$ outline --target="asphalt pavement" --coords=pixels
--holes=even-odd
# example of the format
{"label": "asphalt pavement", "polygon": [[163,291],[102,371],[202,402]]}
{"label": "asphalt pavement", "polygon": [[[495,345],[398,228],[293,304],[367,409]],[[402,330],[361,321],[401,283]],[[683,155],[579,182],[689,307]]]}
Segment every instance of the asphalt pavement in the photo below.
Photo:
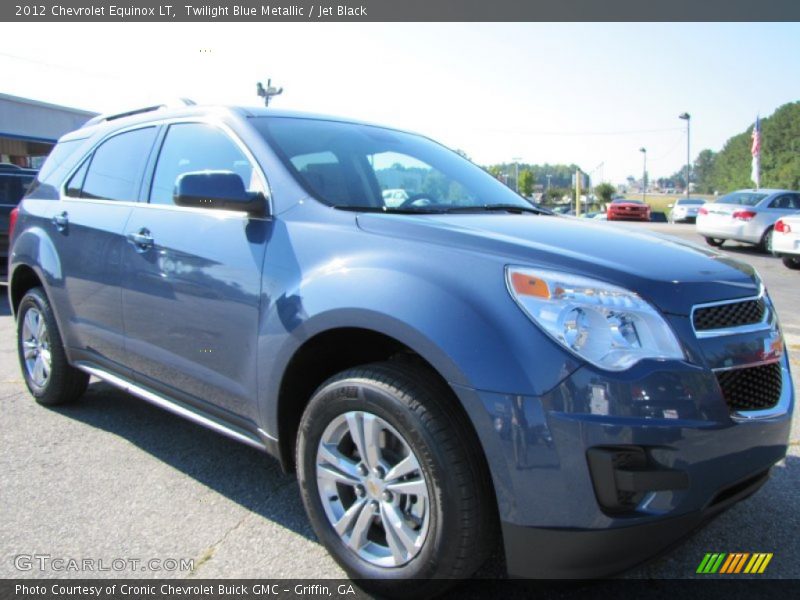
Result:
{"label": "asphalt pavement", "polygon": [[[15,347],[14,325],[6,300],[0,300],[0,398],[3,404],[0,425],[0,578],[34,577],[339,578],[345,575],[317,541],[306,519],[294,477],[282,474],[277,463],[265,455],[149,405],[100,382],[93,382],[83,400],[71,407],[48,409],[37,405],[28,394],[20,374]],[[691,578],[706,552],[771,552],[775,554],[764,577],[800,578],[800,516],[797,493],[800,488],[800,447],[796,414],[789,456],[774,469],[772,478],[758,494],[732,508],[666,556],[626,573],[631,578]],[[722,248],[727,254],[755,265],[769,288],[780,315],[791,353],[800,358],[800,272],[787,270],[780,261],[748,247],[731,244]],[[703,243],[691,225],[645,224],[608,224],[656,231]],[[53,559],[92,559],[94,571],[56,570],[56,564],[67,570],[71,563]],[[496,561],[479,573],[483,577],[496,577],[500,571]],[[793,359],[794,372],[800,373],[798,358]]]}

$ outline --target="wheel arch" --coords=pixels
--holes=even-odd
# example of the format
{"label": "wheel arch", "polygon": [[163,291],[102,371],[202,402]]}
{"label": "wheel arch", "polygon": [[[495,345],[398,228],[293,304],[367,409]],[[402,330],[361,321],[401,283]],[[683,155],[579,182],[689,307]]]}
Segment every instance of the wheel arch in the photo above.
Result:
{"label": "wheel arch", "polygon": [[22,299],[29,290],[35,287],[39,287],[46,288],[43,279],[34,268],[26,264],[19,264],[14,269],[9,281],[9,291],[8,289],[10,307],[15,318]]}
{"label": "wheel arch", "polygon": [[[431,357],[429,353],[418,350],[405,340],[386,332],[364,327],[343,326],[320,331],[304,340],[292,353],[283,370],[277,390],[271,422],[275,423],[281,464],[285,471],[292,471],[295,465],[294,452],[298,426],[302,415],[315,390],[329,377],[349,368],[370,363],[392,361],[400,365],[406,364],[425,370],[449,391],[446,401],[452,403],[469,420],[467,412],[450,385],[446,373],[456,368],[451,363],[443,367],[441,357]],[[481,443],[477,432],[471,424],[475,437]]]}

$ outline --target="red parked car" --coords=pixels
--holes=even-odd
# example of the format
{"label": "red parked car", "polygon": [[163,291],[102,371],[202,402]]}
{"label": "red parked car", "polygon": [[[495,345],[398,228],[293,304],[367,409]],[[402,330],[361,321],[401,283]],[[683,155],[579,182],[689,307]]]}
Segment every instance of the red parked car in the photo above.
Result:
{"label": "red parked car", "polygon": [[651,210],[648,204],[638,200],[616,199],[607,205],[607,221],[618,220],[629,220],[650,221],[650,217]]}

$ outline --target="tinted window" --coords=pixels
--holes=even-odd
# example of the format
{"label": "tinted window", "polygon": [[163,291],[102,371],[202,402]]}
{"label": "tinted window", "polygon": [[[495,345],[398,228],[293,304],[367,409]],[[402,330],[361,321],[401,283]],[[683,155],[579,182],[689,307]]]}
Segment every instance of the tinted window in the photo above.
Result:
{"label": "tinted window", "polygon": [[104,142],[94,151],[82,189],[81,198],[127,201],[136,201],[141,175],[154,139],[156,131],[155,127],[150,127],[126,132],[113,137]]}
{"label": "tinted window", "polygon": [[38,175],[39,181],[45,181],[85,140],[82,139],[63,142],[60,142],[54,147],[45,161]]}
{"label": "tinted window", "polygon": [[242,179],[246,188],[251,191],[263,191],[251,163],[239,148],[224,132],[210,125],[190,123],[172,125],[169,129],[159,154],[158,161],[150,192],[150,203],[172,204],[176,180],[181,175],[188,172],[211,171],[228,171],[238,174]]}
{"label": "tinted window", "polygon": [[81,191],[87,170],[88,170],[89,160],[87,159],[73,175],[67,184],[66,189],[66,196],[76,198],[80,197]]}
{"label": "tinted window", "polygon": [[723,196],[714,202],[722,204],[729,204],[749,206],[754,206],[766,197],[766,194],[753,192],[736,192]]}
{"label": "tinted window", "polygon": [[350,208],[382,210],[401,206],[408,210],[437,211],[496,205],[510,205],[530,209],[532,205],[486,172],[454,152],[424,137],[388,129],[360,124],[311,119],[267,117],[252,120],[300,183],[319,200],[331,205]]}
{"label": "tinted window", "polygon": [[0,174],[0,204],[16,205],[23,196],[33,180],[33,175],[20,175]]}
{"label": "tinted window", "polygon": [[795,210],[800,209],[800,202],[798,202],[798,196],[794,194],[783,194],[772,201],[768,207],[787,210]]}
{"label": "tinted window", "polygon": [[676,204],[685,205],[702,205],[706,203],[706,201],[701,199],[694,199],[691,198],[687,199],[680,199],[676,201]]}

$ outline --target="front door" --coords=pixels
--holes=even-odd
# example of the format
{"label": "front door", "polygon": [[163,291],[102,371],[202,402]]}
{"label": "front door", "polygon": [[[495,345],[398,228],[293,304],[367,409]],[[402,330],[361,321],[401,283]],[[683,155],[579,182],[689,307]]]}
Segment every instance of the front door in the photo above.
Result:
{"label": "front door", "polygon": [[242,212],[174,206],[173,195],[176,180],[182,173],[212,170],[238,173],[249,190],[266,192],[264,182],[242,146],[223,130],[204,123],[177,123],[169,126],[160,149],[149,190],[149,202],[134,209],[124,231],[127,238],[123,258],[124,279],[123,305],[128,363],[140,383],[176,398],[208,408],[216,407],[249,420],[256,420],[256,360],[262,268],[271,222],[265,218],[253,218]]}

